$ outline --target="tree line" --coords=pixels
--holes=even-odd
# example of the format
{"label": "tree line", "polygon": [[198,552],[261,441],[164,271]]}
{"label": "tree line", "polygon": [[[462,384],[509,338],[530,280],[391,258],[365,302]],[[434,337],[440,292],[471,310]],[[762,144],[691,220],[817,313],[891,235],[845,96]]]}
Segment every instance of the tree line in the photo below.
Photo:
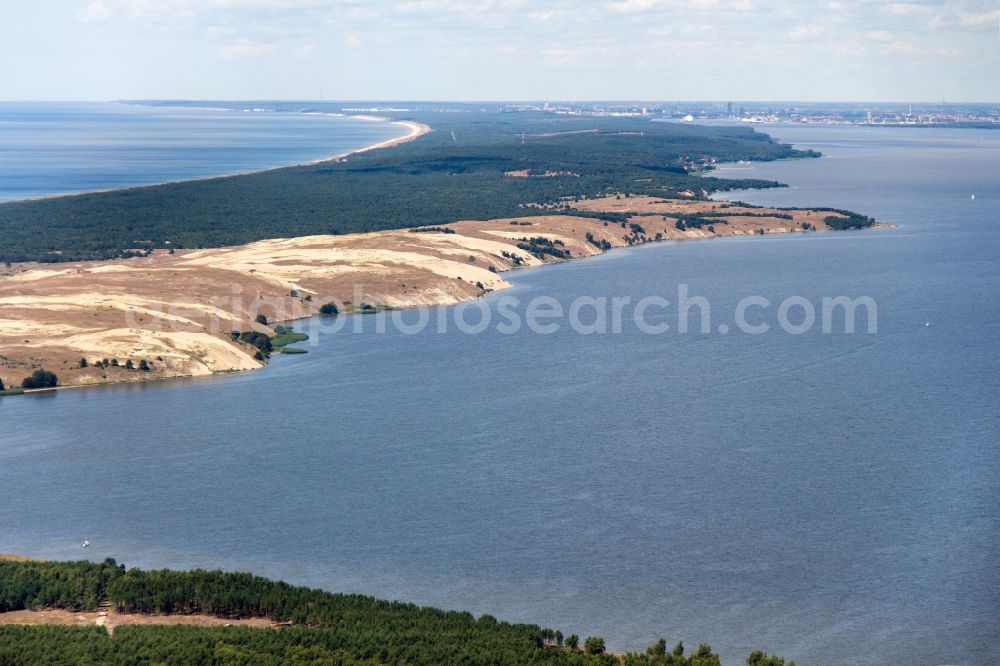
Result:
{"label": "tree line", "polygon": [[[604,638],[569,636],[537,625],[506,623],[493,617],[380,600],[358,594],[337,594],[276,582],[246,573],[128,569],[109,559],[101,563],[75,562],[0,561],[0,612],[28,609],[61,608],[77,611],[91,610],[108,601],[120,612],[179,614],[207,614],[225,618],[265,617],[284,624],[278,629],[239,627],[165,626],[124,626],[116,629],[113,640],[101,627],[0,626],[0,664],[284,664],[295,663],[361,665],[391,664],[432,665],[446,664],[618,666],[619,658],[606,652]],[[626,654],[624,663],[634,666],[719,666],[718,656],[705,644],[687,656],[680,645],[668,654],[662,639],[643,654]],[[755,660],[750,666],[784,666],[784,662]]]}

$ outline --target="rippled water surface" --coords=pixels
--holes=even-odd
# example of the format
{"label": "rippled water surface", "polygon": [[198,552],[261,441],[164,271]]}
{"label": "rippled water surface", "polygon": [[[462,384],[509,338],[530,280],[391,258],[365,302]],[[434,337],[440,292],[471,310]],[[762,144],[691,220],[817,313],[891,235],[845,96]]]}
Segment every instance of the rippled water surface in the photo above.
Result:
{"label": "rippled water surface", "polygon": [[266,370],[237,376],[80,390],[0,400],[0,550],[50,558],[112,556],[131,565],[241,569],[337,591],[358,591],[606,636],[613,649],[643,649],[660,635],[692,645],[707,640],[735,665],[754,647],[780,653],[802,664],[994,664],[1000,662],[1000,297],[1000,132],[780,127],[778,137],[825,152],[824,159],[761,165],[728,173],[781,179],[792,188],[731,195],[764,204],[844,206],[897,225],[896,229],[652,245],[579,262],[514,273],[512,296],[551,295],[566,305],[577,296],[675,296],[679,282],[710,301],[712,324],[732,324],[735,305],[744,296],[762,295],[775,304],[794,294],[818,304],[823,296],[871,296],[878,304],[877,334],[806,333],[646,335],[629,325],[618,335],[503,333],[386,333],[342,331],[314,338],[309,355],[278,357]]}
{"label": "rippled water surface", "polygon": [[0,102],[0,201],[124,187],[213,176],[309,162],[368,146],[405,134],[398,125],[337,116],[286,112],[248,112],[216,109],[176,108],[97,103]]}

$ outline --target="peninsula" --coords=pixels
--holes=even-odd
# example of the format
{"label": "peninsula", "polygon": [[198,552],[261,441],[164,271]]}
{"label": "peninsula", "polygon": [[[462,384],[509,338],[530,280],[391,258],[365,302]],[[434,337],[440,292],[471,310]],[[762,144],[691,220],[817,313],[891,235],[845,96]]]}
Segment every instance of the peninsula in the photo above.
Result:
{"label": "peninsula", "polygon": [[440,117],[411,119],[407,137],[316,165],[272,170],[262,173],[0,205],[0,226],[10,239],[0,250],[8,262],[0,271],[0,378],[6,387],[47,388],[56,380],[63,386],[135,381],[259,369],[270,351],[294,338],[276,324],[314,315],[460,303],[509,286],[504,271],[599,254],[610,249],[658,241],[776,233],[803,233],[873,226],[873,219],[832,209],[774,209],[710,200],[710,192],[737,187],[776,187],[772,181],[725,181],[707,176],[715,160],[811,157],[746,128],[697,128],[637,122],[633,119],[563,119],[526,114],[512,118],[489,116],[456,122]]}

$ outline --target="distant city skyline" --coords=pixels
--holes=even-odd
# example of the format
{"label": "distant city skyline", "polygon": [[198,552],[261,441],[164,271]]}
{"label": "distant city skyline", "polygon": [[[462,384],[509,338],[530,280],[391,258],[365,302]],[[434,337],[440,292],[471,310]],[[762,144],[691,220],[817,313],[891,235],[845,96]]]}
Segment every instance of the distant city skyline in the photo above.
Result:
{"label": "distant city skyline", "polygon": [[44,3],[6,3],[0,11],[0,55],[6,64],[0,91],[3,100],[214,99],[308,99],[367,100],[732,100],[950,102],[1000,102],[1000,4],[995,0],[944,0],[929,2],[746,0],[603,0],[590,2],[507,0],[385,0],[56,0]]}

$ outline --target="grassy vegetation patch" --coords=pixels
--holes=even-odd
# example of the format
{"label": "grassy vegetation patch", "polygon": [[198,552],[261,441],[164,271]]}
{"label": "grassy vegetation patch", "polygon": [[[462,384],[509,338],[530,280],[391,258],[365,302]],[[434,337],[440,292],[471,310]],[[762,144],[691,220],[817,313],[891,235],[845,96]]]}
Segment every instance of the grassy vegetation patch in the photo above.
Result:
{"label": "grassy vegetation patch", "polygon": [[279,333],[271,338],[271,344],[272,348],[281,348],[291,344],[292,344],[310,339],[307,334],[286,329],[285,333]]}

